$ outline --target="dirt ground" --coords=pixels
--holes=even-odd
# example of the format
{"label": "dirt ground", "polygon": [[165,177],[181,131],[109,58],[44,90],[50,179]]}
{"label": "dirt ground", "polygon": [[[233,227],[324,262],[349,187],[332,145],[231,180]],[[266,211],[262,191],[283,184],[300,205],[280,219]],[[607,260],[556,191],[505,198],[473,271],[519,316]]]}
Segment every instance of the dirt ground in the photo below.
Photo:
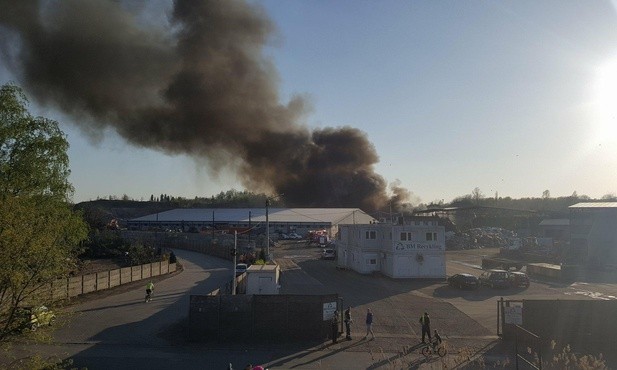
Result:
{"label": "dirt ground", "polygon": [[82,275],[111,270],[117,269],[126,266],[124,266],[113,259],[94,259],[92,260],[83,260],[79,263],[78,267],[77,274]]}

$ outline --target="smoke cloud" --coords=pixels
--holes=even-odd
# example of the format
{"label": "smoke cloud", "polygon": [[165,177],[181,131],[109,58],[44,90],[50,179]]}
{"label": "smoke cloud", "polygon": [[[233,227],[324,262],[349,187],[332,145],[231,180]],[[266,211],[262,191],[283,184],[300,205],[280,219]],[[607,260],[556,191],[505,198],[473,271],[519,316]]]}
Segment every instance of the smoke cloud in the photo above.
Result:
{"label": "smoke cloud", "polygon": [[112,128],[133,145],[155,149],[170,154],[186,154],[198,159],[206,159],[214,173],[223,167],[232,169],[247,190],[283,194],[287,206],[359,207],[369,211],[387,208],[392,203],[395,208],[409,200],[411,193],[395,184],[391,189],[393,196],[388,196],[386,180],[373,170],[379,158],[365,133],[350,127],[310,130],[301,122],[307,111],[307,102],[299,96],[285,104],[281,103],[277,90],[278,77],[272,62],[263,56],[263,49],[275,30],[261,7],[238,0],[205,1],[175,0],[166,21],[153,22],[143,11],[145,3],[127,5],[119,1],[83,0],[46,1],[24,0],[0,0],[0,44],[6,66],[19,76],[27,91],[43,104],[52,105],[75,117],[75,121],[85,132],[101,134],[105,128]]}

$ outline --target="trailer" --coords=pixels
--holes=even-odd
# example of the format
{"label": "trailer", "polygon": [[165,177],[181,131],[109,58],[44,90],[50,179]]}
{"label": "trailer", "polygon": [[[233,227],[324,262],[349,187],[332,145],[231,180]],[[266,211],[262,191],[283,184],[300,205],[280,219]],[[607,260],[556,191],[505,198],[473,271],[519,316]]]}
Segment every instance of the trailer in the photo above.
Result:
{"label": "trailer", "polygon": [[526,264],[524,261],[521,261],[504,258],[496,257],[482,257],[482,268],[486,270],[491,269],[500,269],[507,270],[514,269],[517,271],[521,270]]}

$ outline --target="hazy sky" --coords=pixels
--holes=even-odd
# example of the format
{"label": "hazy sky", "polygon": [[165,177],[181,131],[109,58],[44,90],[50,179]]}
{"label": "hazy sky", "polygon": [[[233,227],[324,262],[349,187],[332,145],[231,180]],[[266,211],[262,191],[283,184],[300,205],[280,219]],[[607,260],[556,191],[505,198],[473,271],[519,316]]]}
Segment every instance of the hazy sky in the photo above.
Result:
{"label": "hazy sky", "polygon": [[[389,182],[398,181],[416,196],[415,202],[449,201],[458,196],[468,194],[477,186],[486,196],[539,197],[547,188],[553,196],[566,196],[575,192],[597,198],[617,190],[617,3],[608,1],[356,1],[292,1],[268,0],[255,2],[263,7],[277,29],[263,53],[271,58],[279,76],[279,92],[283,104],[296,94],[307,96],[312,108],[303,123],[312,128],[351,126],[366,132],[381,160],[375,170]],[[232,188],[243,189],[232,173],[224,170],[216,178],[205,164],[184,156],[170,156],[151,150],[132,147],[111,130],[94,140],[72,124],[72,118],[33,102],[33,112],[59,120],[70,141],[70,162],[76,202],[114,195],[143,199],[163,193],[184,197],[209,196]],[[0,63],[0,82],[21,82],[8,66]],[[147,18],[165,20],[169,6],[149,7]]]}

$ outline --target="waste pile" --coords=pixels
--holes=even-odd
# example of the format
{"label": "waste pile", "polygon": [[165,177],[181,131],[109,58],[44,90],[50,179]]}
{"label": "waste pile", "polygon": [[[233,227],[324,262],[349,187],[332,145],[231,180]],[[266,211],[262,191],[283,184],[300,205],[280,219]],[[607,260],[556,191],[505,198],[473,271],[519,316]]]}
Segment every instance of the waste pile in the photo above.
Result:
{"label": "waste pile", "polygon": [[512,238],[516,238],[516,233],[513,231],[496,227],[482,227],[468,230],[464,232],[452,233],[446,233],[446,249],[453,250],[469,249],[488,248],[497,248],[506,247]]}

